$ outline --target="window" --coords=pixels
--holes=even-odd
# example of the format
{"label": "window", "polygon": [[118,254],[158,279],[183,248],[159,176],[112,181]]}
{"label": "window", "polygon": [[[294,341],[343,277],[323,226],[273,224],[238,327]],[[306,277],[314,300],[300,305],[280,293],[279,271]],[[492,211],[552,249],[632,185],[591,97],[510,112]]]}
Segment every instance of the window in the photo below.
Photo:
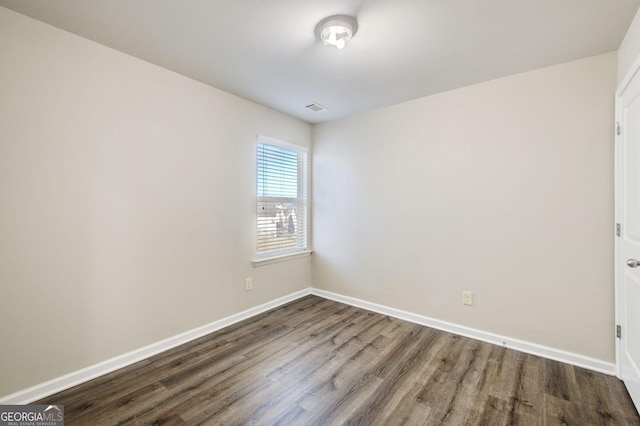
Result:
{"label": "window", "polygon": [[307,250],[307,152],[306,148],[288,144],[259,135],[257,149],[257,257],[261,258],[305,251]]}

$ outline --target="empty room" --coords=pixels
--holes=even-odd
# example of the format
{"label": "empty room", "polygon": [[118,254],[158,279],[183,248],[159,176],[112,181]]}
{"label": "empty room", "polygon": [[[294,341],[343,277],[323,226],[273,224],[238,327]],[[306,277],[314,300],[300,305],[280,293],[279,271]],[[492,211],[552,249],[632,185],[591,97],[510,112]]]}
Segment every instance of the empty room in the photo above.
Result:
{"label": "empty room", "polygon": [[199,425],[640,425],[640,0],[188,0],[0,0],[0,425]]}

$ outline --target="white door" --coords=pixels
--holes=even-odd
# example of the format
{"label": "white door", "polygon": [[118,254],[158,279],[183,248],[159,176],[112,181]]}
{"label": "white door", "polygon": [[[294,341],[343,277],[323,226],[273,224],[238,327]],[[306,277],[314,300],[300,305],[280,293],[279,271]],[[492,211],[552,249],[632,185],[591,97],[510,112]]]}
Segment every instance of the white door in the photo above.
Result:
{"label": "white door", "polygon": [[616,145],[617,153],[617,219],[620,224],[620,234],[617,246],[617,292],[617,313],[620,329],[620,337],[618,347],[618,365],[620,377],[624,382],[636,406],[640,411],[640,71],[639,69],[617,95],[617,118],[619,127]]}

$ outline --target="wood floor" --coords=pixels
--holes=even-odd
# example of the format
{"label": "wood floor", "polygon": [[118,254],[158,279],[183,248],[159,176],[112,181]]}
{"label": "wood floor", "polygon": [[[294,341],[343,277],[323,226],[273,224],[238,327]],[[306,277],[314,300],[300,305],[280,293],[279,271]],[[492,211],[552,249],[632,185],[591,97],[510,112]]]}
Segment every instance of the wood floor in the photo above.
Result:
{"label": "wood floor", "polygon": [[173,425],[177,424],[258,425],[424,425],[640,425],[640,419],[622,383],[616,378],[428,328],[309,295],[287,305],[216,332],[118,371],[54,395],[38,403],[64,404],[66,425]]}

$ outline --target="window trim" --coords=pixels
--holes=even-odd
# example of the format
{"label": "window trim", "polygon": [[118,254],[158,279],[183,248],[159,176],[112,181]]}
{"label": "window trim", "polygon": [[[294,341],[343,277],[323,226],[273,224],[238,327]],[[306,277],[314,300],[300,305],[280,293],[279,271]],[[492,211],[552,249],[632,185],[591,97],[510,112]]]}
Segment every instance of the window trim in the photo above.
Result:
{"label": "window trim", "polygon": [[252,267],[258,267],[280,262],[311,256],[315,252],[311,249],[305,249],[307,250],[273,256],[258,258],[254,258],[252,261]]}
{"label": "window trim", "polygon": [[[258,134],[254,146],[254,194],[254,214],[253,227],[254,237],[252,267],[256,267],[298,258],[307,257],[314,253],[311,247],[310,224],[311,211],[310,206],[310,148],[306,146],[295,144],[266,136]],[[257,220],[258,220],[256,208],[259,198],[257,191],[258,185],[257,152],[257,148],[259,144],[271,145],[276,147],[294,151],[306,154],[306,161],[303,179],[306,180],[306,197],[305,201],[306,211],[306,220],[304,226],[306,237],[306,247],[293,249],[290,251],[266,253],[260,255],[257,253],[258,245]]]}

